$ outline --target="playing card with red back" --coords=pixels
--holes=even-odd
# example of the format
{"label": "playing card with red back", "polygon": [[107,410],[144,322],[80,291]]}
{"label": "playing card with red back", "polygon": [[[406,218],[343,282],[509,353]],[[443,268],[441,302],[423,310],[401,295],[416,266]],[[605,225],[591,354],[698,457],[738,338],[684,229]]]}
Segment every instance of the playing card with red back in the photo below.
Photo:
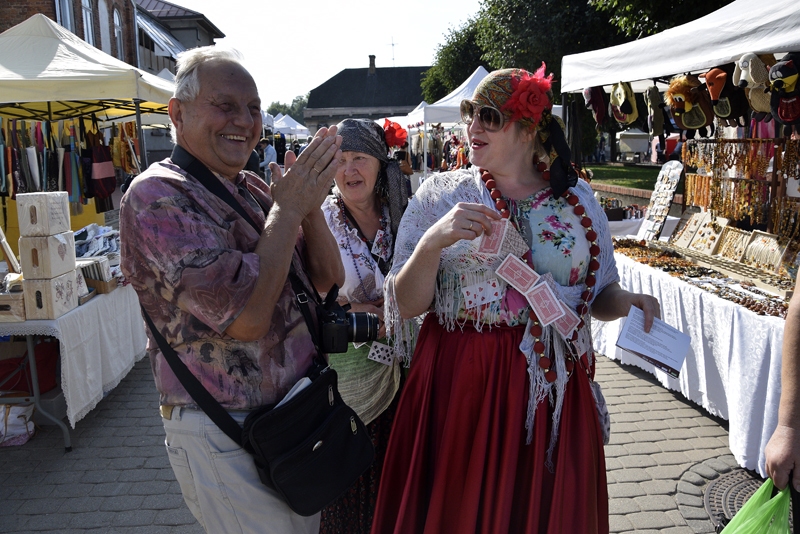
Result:
{"label": "playing card with red back", "polygon": [[480,245],[478,249],[480,253],[491,254],[495,255],[499,254],[504,240],[506,231],[508,227],[508,219],[501,219],[497,221],[491,221],[492,230],[491,235],[485,232],[481,237]]}
{"label": "playing card with red back", "polygon": [[555,327],[564,338],[568,338],[571,337],[574,330],[580,322],[580,317],[564,303],[560,302],[561,307],[565,315],[555,321]]}
{"label": "playing card with red back", "polygon": [[525,295],[540,323],[544,326],[549,325],[564,315],[565,313],[552,289],[545,283],[540,283],[526,293]]}
{"label": "playing card with red back", "polygon": [[530,268],[527,264],[517,257],[509,254],[496,271],[497,275],[502,278],[521,293],[524,294],[534,286],[540,278],[540,275]]}

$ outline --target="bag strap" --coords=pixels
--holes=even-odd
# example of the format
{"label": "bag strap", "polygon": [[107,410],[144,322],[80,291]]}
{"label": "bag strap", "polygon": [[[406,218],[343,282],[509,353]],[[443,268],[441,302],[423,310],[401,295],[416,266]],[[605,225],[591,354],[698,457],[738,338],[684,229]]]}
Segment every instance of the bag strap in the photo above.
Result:
{"label": "bag strap", "polygon": [[242,429],[234,419],[199,381],[188,368],[157,329],[149,315],[143,307],[141,307],[143,316],[164,357],[183,387],[194,401],[223,432],[241,447],[243,445],[242,438]]}

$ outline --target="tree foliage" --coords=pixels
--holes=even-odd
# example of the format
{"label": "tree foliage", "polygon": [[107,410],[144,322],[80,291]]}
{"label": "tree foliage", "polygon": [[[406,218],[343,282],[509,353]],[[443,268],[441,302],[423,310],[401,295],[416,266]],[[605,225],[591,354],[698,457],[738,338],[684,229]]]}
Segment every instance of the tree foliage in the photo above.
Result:
{"label": "tree foliage", "polygon": [[277,101],[270,104],[266,111],[271,115],[275,116],[279,113],[290,116],[300,124],[304,124],[303,112],[308,102],[308,94],[306,95],[301,95],[294,98],[291,105],[288,105]]}
{"label": "tree foliage", "polygon": [[427,102],[432,103],[442,98],[462,83],[479,65],[488,66],[481,58],[482,52],[477,43],[477,26],[474,20],[469,20],[458,29],[452,28],[445,38],[445,43],[439,46],[436,52],[434,64],[425,74],[422,81],[423,99]]}
{"label": "tree foliage", "polygon": [[669,2],[654,0],[589,0],[589,4],[606,13],[610,18],[611,23],[627,36],[636,38],[661,32],[666,29],[674,27],[696,19],[708,14],[732,2],[734,0],[673,0]]}
{"label": "tree foliage", "polygon": [[624,37],[608,20],[608,15],[600,12],[588,5],[586,0],[483,0],[481,11],[478,18],[478,32],[477,43],[484,52],[483,56],[493,69],[515,67],[536,71],[543,60],[547,65],[547,71],[555,74],[556,85],[553,93],[559,94],[557,82],[560,77],[561,60],[564,55],[582,52],[619,44],[624,41]]}

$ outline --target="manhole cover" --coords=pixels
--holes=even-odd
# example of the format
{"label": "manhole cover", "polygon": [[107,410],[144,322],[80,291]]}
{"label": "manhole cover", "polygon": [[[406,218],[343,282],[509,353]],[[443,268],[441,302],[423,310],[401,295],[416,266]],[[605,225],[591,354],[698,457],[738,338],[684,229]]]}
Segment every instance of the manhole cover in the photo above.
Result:
{"label": "manhole cover", "polygon": [[[757,476],[743,469],[736,469],[728,473],[722,474],[715,480],[709,483],[704,493],[704,502],[706,510],[715,526],[725,526],[745,503],[761,486],[762,480]],[[791,504],[790,506],[790,528],[792,523]]]}

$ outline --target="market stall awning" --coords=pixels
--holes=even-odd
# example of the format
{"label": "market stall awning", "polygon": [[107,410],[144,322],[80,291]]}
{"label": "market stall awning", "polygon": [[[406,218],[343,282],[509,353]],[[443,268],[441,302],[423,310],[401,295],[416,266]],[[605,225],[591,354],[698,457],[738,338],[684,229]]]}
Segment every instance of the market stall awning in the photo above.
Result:
{"label": "market stall awning", "polygon": [[683,73],[704,70],[734,61],[746,53],[781,53],[800,50],[800,2],[796,0],[738,0],[704,17],[649,37],[616,46],[583,53],[564,56],[562,61],[561,92],[579,92],[588,87],[605,86],[622,81],[633,82],[634,91],[640,92],[653,84],[653,80]]}
{"label": "market stall awning", "polygon": [[137,100],[141,111],[165,113],[174,85],[168,81],[142,71],[95,48],[43,15],[38,14],[0,34],[0,116],[19,119],[57,120],[97,113],[100,118],[135,115]]}

